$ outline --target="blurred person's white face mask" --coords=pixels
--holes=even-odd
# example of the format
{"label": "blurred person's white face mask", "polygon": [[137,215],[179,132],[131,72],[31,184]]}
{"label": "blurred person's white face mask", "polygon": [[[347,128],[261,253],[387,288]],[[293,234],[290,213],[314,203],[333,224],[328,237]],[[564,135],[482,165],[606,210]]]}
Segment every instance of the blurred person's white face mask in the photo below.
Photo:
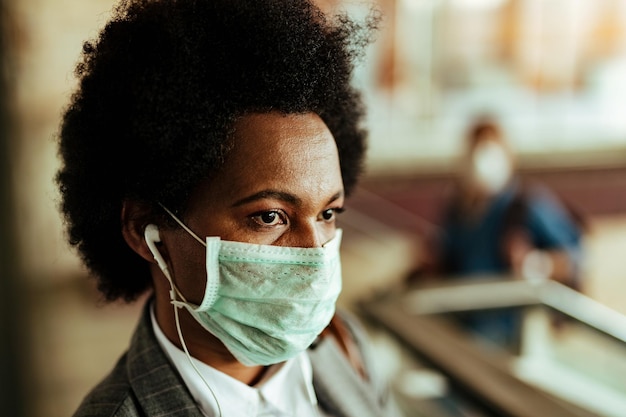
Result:
{"label": "blurred person's white face mask", "polygon": [[494,194],[502,190],[506,185],[511,177],[513,168],[509,156],[503,147],[497,142],[491,140],[487,140],[479,143],[473,151],[470,163],[470,180],[479,188],[483,191],[489,194]]}
{"label": "blurred person's white face mask", "polygon": [[281,362],[295,356],[309,347],[328,324],[334,315],[336,301],[341,291],[342,282],[339,250],[342,232],[339,228],[334,238],[319,248],[298,248],[224,241],[217,237],[206,237],[206,243],[175,218],[192,236],[206,247],[206,259],[207,281],[203,298],[199,305],[187,302],[174,285],[170,276],[166,273],[172,289],[170,296],[174,306],[186,308],[203,327],[218,338],[240,362],[246,365],[268,365]]}

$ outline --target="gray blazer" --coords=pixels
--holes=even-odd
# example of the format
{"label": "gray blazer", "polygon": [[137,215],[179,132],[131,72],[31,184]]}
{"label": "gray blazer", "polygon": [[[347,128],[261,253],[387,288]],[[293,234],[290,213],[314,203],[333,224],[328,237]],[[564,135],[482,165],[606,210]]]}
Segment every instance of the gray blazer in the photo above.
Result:
{"label": "gray blazer", "polygon": [[[120,359],[110,374],[87,395],[73,417],[164,417],[169,416],[204,417],[184,384],[180,376],[160,347],[152,330],[149,311],[147,303],[128,350]],[[344,354],[331,339],[326,338],[308,351],[312,362],[314,388],[320,405],[328,414],[338,417],[365,417],[398,416],[396,406],[390,398],[383,384],[370,383],[363,380],[345,358]],[[368,356],[362,332],[355,323],[348,319],[348,324],[363,352],[367,368]],[[242,416],[223,416],[227,417],[244,417]]]}

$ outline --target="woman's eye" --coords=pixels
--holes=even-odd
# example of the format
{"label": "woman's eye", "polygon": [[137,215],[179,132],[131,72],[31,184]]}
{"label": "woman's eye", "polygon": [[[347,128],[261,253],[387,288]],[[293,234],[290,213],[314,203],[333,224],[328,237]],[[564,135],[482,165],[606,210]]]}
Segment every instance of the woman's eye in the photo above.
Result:
{"label": "woman's eye", "polygon": [[257,223],[263,226],[273,226],[287,223],[279,211],[267,211],[265,212],[259,213],[252,216],[252,219]]}
{"label": "woman's eye", "polygon": [[334,209],[329,209],[322,212],[321,216],[324,221],[331,221],[335,219],[337,214],[338,214],[344,211],[344,209],[340,208],[332,208]]}

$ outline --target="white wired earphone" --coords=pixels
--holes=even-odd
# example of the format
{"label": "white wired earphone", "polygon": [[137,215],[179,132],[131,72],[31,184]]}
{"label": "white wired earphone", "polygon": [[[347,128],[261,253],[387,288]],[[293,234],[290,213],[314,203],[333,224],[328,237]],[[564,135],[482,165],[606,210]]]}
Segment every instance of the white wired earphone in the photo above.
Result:
{"label": "white wired earphone", "polygon": [[144,237],[149,249],[151,252],[158,265],[172,285],[170,273],[168,267],[165,261],[161,255],[155,244],[161,242],[159,231],[157,226],[153,224],[148,224],[145,229],[144,233]]}
{"label": "white wired earphone", "polygon": [[155,244],[161,242],[159,231],[157,226],[153,224],[146,225],[144,233],[144,238],[148,247],[159,267],[167,279],[170,285],[170,299],[174,309],[175,321],[179,340],[189,361],[193,368],[200,377],[212,395],[216,403],[220,417],[222,417],[222,412],[220,404],[215,393],[204,377],[198,369],[192,360],[183,337],[179,319],[178,310],[182,306],[177,300],[177,294],[185,303],[186,300],[175,287],[167,264]]}

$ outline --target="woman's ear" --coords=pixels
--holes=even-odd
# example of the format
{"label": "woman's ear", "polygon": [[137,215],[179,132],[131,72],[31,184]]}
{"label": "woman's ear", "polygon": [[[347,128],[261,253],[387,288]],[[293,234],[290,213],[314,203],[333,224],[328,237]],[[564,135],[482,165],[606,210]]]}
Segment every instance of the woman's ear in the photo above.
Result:
{"label": "woman's ear", "polygon": [[122,234],[129,247],[143,258],[151,263],[155,263],[155,259],[148,246],[144,238],[145,229],[149,222],[148,220],[149,208],[144,204],[131,200],[124,200],[122,207],[121,216],[122,230]]}

